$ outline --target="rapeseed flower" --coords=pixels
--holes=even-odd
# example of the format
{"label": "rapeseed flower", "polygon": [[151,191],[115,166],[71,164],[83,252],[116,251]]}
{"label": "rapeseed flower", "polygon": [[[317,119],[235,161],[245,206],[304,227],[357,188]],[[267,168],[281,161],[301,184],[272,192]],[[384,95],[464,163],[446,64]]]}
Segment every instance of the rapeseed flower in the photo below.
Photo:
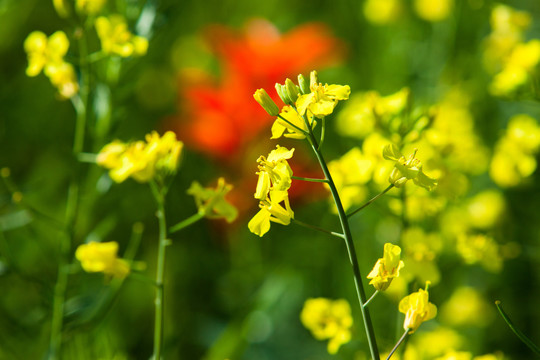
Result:
{"label": "rapeseed flower", "polygon": [[29,63],[25,73],[31,77],[36,76],[44,69],[51,66],[58,66],[64,62],[64,58],[69,48],[69,41],[66,35],[63,31],[57,31],[47,38],[47,37],[42,31],[34,31],[28,35],[24,43],[24,48],[27,53]]}
{"label": "rapeseed flower", "polygon": [[422,323],[435,317],[437,313],[437,307],[433,304],[429,302],[429,295],[428,291],[429,283],[427,281],[425,290],[421,289],[403,298],[399,304],[399,311],[405,314],[404,329],[411,334],[415,332]]}
{"label": "rapeseed flower", "polygon": [[118,55],[122,57],[139,56],[146,54],[148,46],[148,40],[143,37],[133,35],[128,29],[126,21],[122,15],[112,15],[108,17],[101,16],[97,18],[95,22],[96,31],[101,42],[103,52],[107,54]]}
{"label": "rapeseed flower", "polygon": [[394,168],[389,178],[390,183],[397,187],[401,187],[409,180],[413,180],[415,184],[428,190],[432,190],[437,185],[437,181],[429,177],[423,173],[421,162],[415,158],[416,151],[410,155],[408,159],[404,157],[396,146],[392,144],[384,147],[383,152],[383,157],[388,160],[394,161]]}
{"label": "rapeseed flower", "polygon": [[51,82],[57,89],[60,95],[64,98],[70,98],[77,94],[79,90],[79,86],[75,72],[74,68],[71,64],[66,62],[63,62],[57,65],[50,65],[45,68],[44,72],[49,78]]}
{"label": "rapeseed flower", "polygon": [[323,298],[313,298],[306,301],[302,310],[300,317],[302,323],[312,334],[317,340],[329,340],[327,349],[330,354],[334,354],[338,352],[340,346],[350,341],[351,337],[350,329],[353,323],[350,306],[348,302],[344,299],[334,300]]}
{"label": "rapeseed flower", "polygon": [[400,260],[401,248],[390,243],[386,243],[384,246],[384,251],[383,258],[378,259],[372,271],[368,274],[367,278],[371,280],[369,284],[374,286],[375,289],[379,291],[385,291],[389,286],[394,278],[399,276],[399,272],[404,266],[404,262]]}
{"label": "rapeseed flower", "polygon": [[317,75],[316,71],[312,71],[310,75],[310,88],[311,92],[308,94],[300,95],[296,101],[296,107],[300,115],[306,115],[307,110],[314,116],[318,118],[322,118],[332,113],[339,100],[348,100],[350,93],[350,87],[347,85],[331,85],[318,83]]}
{"label": "rapeseed flower", "polygon": [[199,213],[202,213],[205,217],[213,219],[223,218],[230,223],[235,220],[238,214],[238,210],[224,198],[232,189],[232,185],[226,183],[224,178],[220,177],[217,184],[216,188],[203,188],[197,181],[193,182],[189,189],[186,192],[194,197]]}
{"label": "rapeseed flower", "polygon": [[[287,191],[270,190],[266,198],[259,203],[260,211],[248,222],[248,227],[251,232],[261,237],[270,230],[270,222],[278,223],[287,226],[294,217],[294,213],[290,207]],[[285,205],[281,205],[282,202]]]}
{"label": "rapeseed flower", "polygon": [[126,260],[120,259],[117,257],[118,247],[118,243],[113,241],[114,242],[105,242],[101,243],[97,242],[91,242],[87,244],[80,245],[75,252],[75,256],[81,263],[82,268],[87,272],[102,272],[107,275],[121,279],[125,278],[130,272],[130,267]]}

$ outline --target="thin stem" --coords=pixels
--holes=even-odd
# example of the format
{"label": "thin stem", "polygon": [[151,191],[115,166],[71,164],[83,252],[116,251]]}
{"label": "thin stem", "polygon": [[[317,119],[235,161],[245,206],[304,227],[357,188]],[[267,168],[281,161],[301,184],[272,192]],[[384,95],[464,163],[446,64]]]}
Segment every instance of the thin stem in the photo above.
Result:
{"label": "thin stem", "polygon": [[[366,301],[366,297],[362,282],[362,280],[354,244],[349,225],[344,209],[337,190],[322,154],[318,149],[319,148],[310,126],[308,126],[309,132],[308,140],[318,160],[322,170],[328,182],[338,213],[350,261],[352,267],[354,280],[361,311],[364,322],[366,334],[371,355],[373,360],[379,360],[380,358],[373,327],[368,309],[363,306]],[[304,122],[308,125],[308,120],[304,117]]]}
{"label": "thin stem", "polygon": [[367,307],[370,302],[374,299],[379,292],[377,289],[373,294],[363,305],[363,307]]}
{"label": "thin stem", "polygon": [[328,183],[328,180],[326,179],[319,179],[303,177],[295,176],[294,175],[290,177],[293,178],[291,179],[306,181],[311,182]]}
{"label": "thin stem", "polygon": [[288,124],[295,128],[296,130],[300,131],[303,135],[307,136],[310,134],[303,129],[295,125],[280,115],[277,116]]}
{"label": "thin stem", "polygon": [[388,187],[361,206],[348,214],[347,215],[348,218],[352,216],[360,211],[369,205],[387,192],[395,186],[392,184],[391,183]]}
{"label": "thin stem", "polygon": [[[49,358],[51,360],[58,359],[61,350],[64,307],[66,290],[68,281],[68,274],[69,258],[74,235],[74,231],[80,200],[80,186],[81,166],[76,162],[68,190],[65,215],[65,235],[60,240],[58,273],[54,291]],[[81,76],[80,97],[74,98],[73,104],[76,111],[76,119],[72,151],[73,159],[77,159],[78,155],[83,151],[87,118],[87,109],[89,94],[89,69],[87,64],[81,61]],[[80,57],[85,58],[88,52],[86,38],[83,34],[79,41]]]}
{"label": "thin stem", "polygon": [[320,151],[322,147],[325,137],[325,117],[323,117],[322,120],[321,129],[321,133],[319,145],[318,144],[317,150]]}
{"label": "thin stem", "polygon": [[517,337],[526,345],[537,355],[540,355],[540,348],[522,332],[516,328],[511,320],[505,312],[502,307],[501,303],[498,299],[495,304],[500,314],[504,320]]}
{"label": "thin stem", "polygon": [[390,360],[390,359],[394,353],[403,342],[408,334],[410,330],[408,328],[403,334],[394,347],[389,354],[386,360]]}
{"label": "thin stem", "polygon": [[168,245],[167,234],[167,228],[165,214],[165,197],[163,192],[157,186],[153,181],[150,184],[157,203],[157,216],[159,224],[158,255],[157,261],[156,278],[155,284],[156,288],[155,299],[155,312],[154,335],[154,345],[153,360],[160,360],[161,358],[163,339],[164,317],[164,274],[165,264],[166,246]]}
{"label": "thin stem", "polygon": [[203,212],[199,212],[187,218],[173,226],[169,228],[169,233],[174,233],[179,231],[193,224],[203,218],[204,218],[205,214]]}
{"label": "thin stem", "polygon": [[305,223],[297,219],[292,219],[294,223],[295,223],[301,226],[315,230],[328,234],[341,238],[345,238],[343,234],[327,230],[313,225]]}

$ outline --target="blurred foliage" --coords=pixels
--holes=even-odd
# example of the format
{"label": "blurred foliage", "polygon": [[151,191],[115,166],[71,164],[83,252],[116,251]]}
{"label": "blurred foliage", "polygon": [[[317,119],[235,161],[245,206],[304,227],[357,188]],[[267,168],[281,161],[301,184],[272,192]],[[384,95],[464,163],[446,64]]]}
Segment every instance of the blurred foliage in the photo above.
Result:
{"label": "blurred foliage", "polygon": [[[367,1],[236,1],[110,0],[107,7],[125,15],[132,29],[150,40],[147,55],[97,64],[93,80],[90,132],[84,151],[96,154],[103,145],[117,138],[123,141],[139,139],[154,129],[160,131],[190,122],[193,111],[182,97],[189,83],[184,70],[196,67],[214,82],[228,73],[205,35],[209,25],[220,24],[239,34],[251,18],[265,18],[284,34],[306,23],[321,22],[344,47],[328,47],[339,55],[320,66],[321,81],[350,85],[353,94],[374,90],[384,97],[408,86],[416,104],[426,109],[435,103],[466,107],[449,115],[447,133],[469,120],[480,145],[467,147],[462,156],[471,162],[467,175],[469,187],[448,206],[448,227],[421,229],[403,225],[416,219],[400,219],[396,193],[373,204],[351,222],[363,275],[367,275],[387,242],[400,243],[410,258],[408,282],[396,278],[386,295],[379,295],[370,307],[381,349],[389,351],[402,332],[403,316],[396,311],[399,298],[424,286],[422,275],[439,277],[430,288],[430,300],[440,308],[438,317],[421,326],[407,345],[418,359],[436,359],[451,350],[471,352],[474,356],[501,351],[507,359],[527,359],[533,356],[495,314],[494,300],[502,300],[515,325],[538,344],[540,340],[540,227],[540,180],[533,170],[516,186],[499,188],[485,171],[474,174],[477,156],[491,157],[514,115],[525,114],[540,120],[539,87],[529,86],[510,96],[495,96],[488,92],[493,75],[483,67],[485,40],[491,32],[490,15],[496,2],[480,0],[455,0],[447,18],[432,23],[419,16],[410,1],[399,1],[399,10],[384,20],[368,21]],[[197,212],[196,204],[186,191],[194,180],[206,186],[220,176],[233,177],[241,217],[232,224],[204,220],[172,236],[166,264],[164,357],[168,359],[363,359],[367,350],[346,252],[340,241],[295,225],[276,226],[262,239],[248,232],[247,219],[258,210],[252,197],[256,180],[256,158],[276,145],[269,141],[269,119],[245,140],[246,146],[229,158],[202,151],[191,143],[170,189],[167,214],[172,224]],[[4,168],[0,195],[0,359],[43,359],[48,352],[54,287],[59,264],[59,244],[70,178],[76,162],[71,156],[76,114],[70,102],[59,99],[46,77],[29,78],[25,73],[27,61],[22,43],[34,29],[49,35],[62,28],[73,38],[77,24],[59,17],[50,0],[0,0],[0,167]],[[65,359],[148,359],[153,351],[153,286],[133,276],[122,282],[108,282],[99,274],[85,274],[72,256],[65,309],[63,355]],[[103,170],[90,163],[82,172],[81,209],[76,223],[73,247],[88,241],[118,241],[121,255],[133,251],[139,273],[154,275],[158,227],[151,191],[133,181],[114,185]],[[315,340],[299,320],[305,299],[318,297],[350,299],[353,320],[352,341],[342,346],[336,355],[328,355],[325,343]],[[334,231],[339,225],[322,186],[292,186],[298,193],[291,201],[296,217]],[[329,160],[339,159],[352,148],[366,143],[357,136],[342,136],[343,125],[335,117],[327,122],[325,153]],[[503,3],[531,14],[531,24],[523,40],[540,39],[540,3],[523,0]],[[463,245],[458,252],[443,238],[461,225],[482,230],[459,240]],[[315,172],[305,149],[297,149],[294,172]],[[447,95],[457,88],[467,95],[465,104]],[[500,260],[481,258],[493,243]],[[297,69],[275,75],[281,83]],[[252,96],[234,100],[253,106]],[[376,194],[378,186],[370,186],[366,199]],[[245,96],[231,87],[229,97]],[[340,104],[336,111],[345,113],[352,109]],[[266,84],[253,84],[250,94]],[[96,36],[89,45],[100,47]],[[539,155],[526,153],[536,162]]]}

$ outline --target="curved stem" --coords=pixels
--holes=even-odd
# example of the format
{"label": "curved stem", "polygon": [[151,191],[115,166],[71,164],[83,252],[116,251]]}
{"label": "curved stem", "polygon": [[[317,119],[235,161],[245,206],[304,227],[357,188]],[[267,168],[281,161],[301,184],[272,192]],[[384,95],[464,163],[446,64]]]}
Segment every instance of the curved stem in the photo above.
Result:
{"label": "curved stem", "polygon": [[379,290],[376,290],[373,294],[363,305],[365,307],[367,307],[370,302],[374,299],[379,292]]}
{"label": "curved stem", "polygon": [[159,224],[158,255],[157,259],[156,278],[155,284],[156,288],[155,299],[154,347],[153,354],[153,360],[160,360],[161,358],[163,339],[164,317],[164,276],[165,264],[166,246],[168,245],[167,234],[167,228],[165,214],[165,197],[163,192],[159,189],[155,183],[151,182],[150,184],[157,203],[157,216]]}
{"label": "curved stem", "polygon": [[337,237],[344,238],[344,236],[343,234],[327,230],[320,227],[305,223],[299,220],[295,219],[291,219],[293,222],[304,227],[308,228],[329,234]]}
{"label": "curved stem", "polygon": [[540,348],[522,332],[516,328],[511,320],[505,312],[502,307],[501,303],[498,299],[495,304],[500,314],[504,320],[517,337],[526,345],[528,346],[530,350],[534,352],[536,355],[540,355]]}
{"label": "curved stem", "polygon": [[[349,223],[337,190],[325,161],[320,151],[316,140],[311,129],[311,127],[307,126],[310,132],[308,140],[318,160],[330,188],[338,213],[343,232],[344,238],[353,272],[354,281],[362,315],[371,355],[373,360],[379,360],[380,358],[372,323],[368,308],[363,306],[366,301],[366,297],[362,282],[361,276],[354,243],[350,230]],[[307,124],[305,117],[304,120]]]}
{"label": "curved stem", "polygon": [[204,218],[205,214],[203,212],[199,212],[187,218],[173,226],[169,228],[169,233],[174,233],[179,231],[193,224],[203,218]]}
{"label": "curved stem", "polygon": [[357,213],[369,205],[387,192],[394,187],[394,184],[391,184],[380,193],[375,196],[357,209],[356,209],[348,214],[347,213],[347,217],[350,217]]}

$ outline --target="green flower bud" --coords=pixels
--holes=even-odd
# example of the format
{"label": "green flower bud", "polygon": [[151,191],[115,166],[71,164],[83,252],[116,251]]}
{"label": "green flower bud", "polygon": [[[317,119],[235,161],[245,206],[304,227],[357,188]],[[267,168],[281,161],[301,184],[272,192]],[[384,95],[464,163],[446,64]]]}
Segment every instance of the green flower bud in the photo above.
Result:
{"label": "green flower bud", "polygon": [[278,115],[280,110],[273,100],[270,97],[264,89],[257,89],[253,96],[255,100],[259,103],[268,114],[272,116],[276,116]]}
{"label": "green flower bud", "polygon": [[282,101],[287,105],[291,105],[292,103],[292,102],[287,93],[285,85],[282,85],[278,83],[276,83],[275,87],[278,94]]}
{"label": "green flower bud", "polygon": [[308,84],[302,74],[299,74],[298,77],[298,81],[300,92],[304,95],[310,93],[311,91]]}
{"label": "green flower bud", "polygon": [[286,89],[288,97],[291,99],[292,103],[295,103],[299,96],[299,90],[297,86],[288,78],[287,78],[285,82]]}

